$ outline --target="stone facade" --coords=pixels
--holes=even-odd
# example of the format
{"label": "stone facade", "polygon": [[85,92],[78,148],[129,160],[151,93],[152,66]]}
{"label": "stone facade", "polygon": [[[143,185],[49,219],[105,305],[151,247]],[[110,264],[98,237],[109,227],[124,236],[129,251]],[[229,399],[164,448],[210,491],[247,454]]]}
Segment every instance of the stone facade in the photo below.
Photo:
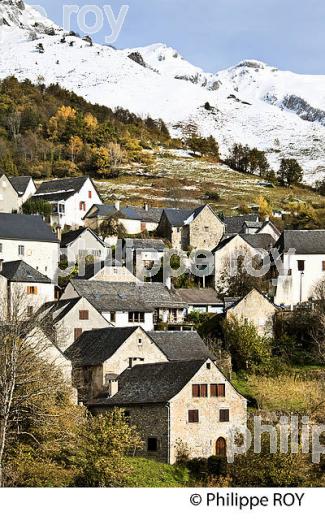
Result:
{"label": "stone facade", "polygon": [[[206,458],[216,454],[216,441],[221,438],[226,441],[228,455],[231,451],[231,445],[230,440],[235,433],[243,432],[246,426],[247,418],[247,400],[236,391],[211,360],[208,360],[179,393],[166,403],[146,404],[136,404],[123,407],[131,423],[137,427],[144,443],[143,449],[136,454],[170,464],[176,463],[180,441],[187,449],[191,458],[201,457]],[[216,384],[225,385],[225,397],[211,397],[211,386]],[[203,385],[207,385],[207,397],[193,397],[193,385]],[[94,413],[107,413],[111,407],[103,406],[94,406]],[[198,411],[198,422],[189,422],[189,411]],[[221,421],[220,410],[229,410],[229,421]],[[156,445],[156,449],[152,451],[152,441]]]}
{"label": "stone facade", "polygon": [[275,306],[257,290],[253,289],[253,290],[232,307],[226,311],[226,319],[230,319],[234,318],[240,321],[249,322],[253,323],[260,335],[273,336],[274,320],[277,310]]}
{"label": "stone facade", "polygon": [[107,388],[108,382],[107,378],[113,374],[116,376],[120,375],[125,370],[140,363],[155,363],[168,362],[168,359],[149,337],[142,328],[138,327],[132,334],[118,349],[114,354],[101,365],[95,366],[73,367],[73,378],[75,386],[78,388],[79,394],[81,400],[88,400],[96,397]]}

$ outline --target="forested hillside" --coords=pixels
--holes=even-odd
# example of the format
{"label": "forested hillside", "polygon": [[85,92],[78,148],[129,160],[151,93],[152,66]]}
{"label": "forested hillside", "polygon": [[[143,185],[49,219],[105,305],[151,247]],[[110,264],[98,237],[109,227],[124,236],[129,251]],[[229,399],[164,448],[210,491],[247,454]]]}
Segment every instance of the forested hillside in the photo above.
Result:
{"label": "forested hillside", "polygon": [[36,178],[76,176],[86,173],[98,177],[111,177],[119,166],[134,162],[149,165],[152,159],[149,150],[159,144],[167,145],[171,143],[169,133],[163,121],[149,118],[144,120],[122,108],[115,111],[103,106],[93,105],[73,93],[63,89],[57,85],[52,85],[47,88],[42,84],[34,85],[28,80],[21,82],[12,77],[0,82],[0,168],[10,175],[31,175]]}

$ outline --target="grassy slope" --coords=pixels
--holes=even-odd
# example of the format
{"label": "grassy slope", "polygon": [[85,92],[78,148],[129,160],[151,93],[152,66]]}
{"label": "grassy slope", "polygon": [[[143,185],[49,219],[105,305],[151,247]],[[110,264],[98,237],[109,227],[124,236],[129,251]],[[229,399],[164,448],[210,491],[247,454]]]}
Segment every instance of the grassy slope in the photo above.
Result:
{"label": "grassy slope", "polygon": [[[236,214],[235,207],[242,204],[254,204],[259,195],[269,198],[274,208],[284,208],[286,199],[290,195],[308,203],[325,208],[325,198],[308,189],[297,187],[291,189],[279,187],[269,188],[258,185],[260,178],[235,172],[222,165],[198,159],[176,157],[170,152],[159,155],[154,166],[150,169],[150,173],[129,170],[116,179],[99,182],[99,188],[105,200],[110,200],[113,196],[124,198],[130,204],[139,204],[150,199],[151,206],[194,206],[207,202],[206,192],[216,192],[222,197],[218,203],[213,203],[218,211],[222,211],[228,214]],[[318,210],[320,215],[325,215],[325,209]]]}

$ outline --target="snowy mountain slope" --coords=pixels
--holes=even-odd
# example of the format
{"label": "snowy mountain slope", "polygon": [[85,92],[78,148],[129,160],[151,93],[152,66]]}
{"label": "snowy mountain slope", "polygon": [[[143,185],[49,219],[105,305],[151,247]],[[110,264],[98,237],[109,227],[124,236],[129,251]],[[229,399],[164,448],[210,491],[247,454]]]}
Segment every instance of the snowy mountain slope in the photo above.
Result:
{"label": "snowy mountain slope", "polygon": [[[5,20],[1,27],[1,39],[0,78],[13,75],[20,79],[27,78],[35,82],[58,83],[91,101],[113,107],[122,106],[141,115],[164,119],[173,135],[182,135],[188,124],[195,125],[202,135],[214,135],[221,145],[221,150],[224,155],[235,141],[266,150],[273,165],[277,167],[282,157],[297,157],[306,171],[306,178],[310,183],[325,175],[325,76],[306,76],[282,71],[253,60],[243,62],[232,68],[213,74],[204,72],[181,57],[178,52],[162,44],[156,44],[135,49],[115,50],[111,47],[96,45],[91,46],[80,38],[66,35],[60,28],[18,0],[0,0],[0,18]],[[35,47],[41,42],[45,53],[39,53]],[[207,101],[211,105],[211,111],[204,108]],[[136,60],[128,58],[132,53]]]}

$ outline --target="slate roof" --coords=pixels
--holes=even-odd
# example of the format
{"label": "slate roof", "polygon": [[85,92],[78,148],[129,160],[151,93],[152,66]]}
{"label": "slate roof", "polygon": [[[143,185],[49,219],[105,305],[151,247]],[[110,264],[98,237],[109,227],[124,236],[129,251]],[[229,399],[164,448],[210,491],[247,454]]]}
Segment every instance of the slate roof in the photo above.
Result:
{"label": "slate roof", "polygon": [[37,191],[37,195],[52,194],[59,192],[72,192],[74,193],[79,192],[82,187],[89,177],[85,176],[84,177],[66,178],[54,180],[43,182]]}
{"label": "slate roof", "polygon": [[94,281],[80,280],[71,280],[71,284],[79,295],[85,297],[99,312],[116,311],[133,311],[152,312],[157,308],[183,308],[187,306],[183,302],[179,302],[175,296],[161,283],[146,283],[142,284],[138,283]]}
{"label": "slate roof", "polygon": [[16,176],[18,177],[12,176],[14,177],[9,177],[9,180],[11,184],[19,196],[21,196],[25,193],[30,181],[32,180],[32,176]]}
{"label": "slate roof", "polygon": [[241,215],[238,216],[224,217],[224,221],[226,228],[225,232],[227,235],[234,234],[238,234],[240,233],[245,222],[258,222],[259,220],[259,216],[256,212],[251,214]]}
{"label": "slate roof", "polygon": [[209,304],[224,303],[218,297],[216,291],[212,288],[207,288],[203,289],[197,288],[190,288],[188,289],[179,289],[175,290],[175,293],[180,300],[185,302],[189,304]]}
{"label": "slate roof", "polygon": [[244,224],[244,226],[250,229],[260,229],[263,225],[263,223],[259,222],[245,221]]}
{"label": "slate roof", "polygon": [[135,331],[139,327],[117,328],[111,327],[113,328],[98,329],[85,332],[66,350],[65,355],[73,362],[74,366],[95,366],[100,365],[110,358],[118,349]]}
{"label": "slate roof", "polygon": [[153,250],[159,252],[163,252],[166,248],[166,246],[163,240],[155,239],[126,239],[125,241],[125,245],[127,248],[131,248],[135,250],[145,250],[143,251]]}
{"label": "slate roof", "polygon": [[144,222],[148,222],[159,223],[163,210],[163,208],[150,208],[146,209],[140,206],[130,206],[122,207],[118,210],[115,205],[109,205],[105,204],[99,205],[97,205],[92,207],[86,215],[85,218],[97,217],[109,217],[118,214],[120,218],[128,220],[138,220]]}
{"label": "slate roof", "polygon": [[279,250],[280,254],[288,252],[290,248],[295,250],[297,254],[321,254],[325,255],[325,230],[285,230],[281,235],[275,246]]}
{"label": "slate roof", "polygon": [[43,283],[47,284],[52,283],[50,279],[20,259],[19,261],[4,262],[2,266],[2,270],[0,274],[12,282],[20,282]]}
{"label": "slate roof", "polygon": [[208,358],[204,358],[201,360],[177,361],[162,363],[148,364],[138,365],[131,369],[127,369],[118,379],[120,389],[117,394],[111,398],[105,399],[96,399],[87,404],[91,406],[119,406],[135,404],[143,404],[166,403],[178,394],[195,375],[200,369]]}
{"label": "slate roof", "polygon": [[0,213],[0,239],[17,239],[26,241],[45,242],[51,242],[58,243],[58,241],[51,229],[43,220],[40,216],[17,214],[10,214]]}
{"label": "slate roof", "polygon": [[255,293],[255,294],[260,296],[276,309],[279,308],[269,300],[262,292],[255,288],[253,288],[253,289],[243,296],[242,297],[234,298],[232,302],[226,306],[226,311],[236,308],[242,301],[250,295]]}
{"label": "slate roof", "polygon": [[[108,260],[103,261],[93,264],[86,264],[84,267],[84,274],[79,273],[76,279],[79,279],[88,280],[92,278],[97,274],[103,269],[106,267],[123,267],[122,263],[115,259],[110,259],[112,260],[106,259]],[[126,266],[125,269],[127,269]]]}
{"label": "slate roof", "polygon": [[37,317],[40,317],[41,320],[50,316],[54,324],[60,322],[73,308],[80,300],[82,298],[78,297],[79,298],[75,298],[63,300],[48,302],[44,303],[37,312]]}
{"label": "slate roof", "polygon": [[268,234],[259,233],[257,234],[244,234],[240,235],[247,243],[256,249],[261,249],[268,250],[272,247],[273,247],[276,241],[272,236]]}
{"label": "slate roof", "polygon": [[172,227],[183,227],[190,218],[195,219],[201,212],[206,206],[202,206],[192,209],[184,209],[170,208],[164,210],[164,213],[168,221]]}
{"label": "slate roof", "polygon": [[62,234],[61,242],[61,246],[62,248],[66,248],[67,246],[73,242],[78,238],[86,231],[87,231],[93,235],[98,241],[101,245],[105,246],[105,244],[96,233],[91,230],[91,229],[83,227],[80,227],[80,228],[76,230],[72,230]]}
{"label": "slate roof", "polygon": [[148,335],[165,355],[169,361],[201,360],[207,358],[211,355],[207,346],[196,331],[152,331],[147,333]]}

